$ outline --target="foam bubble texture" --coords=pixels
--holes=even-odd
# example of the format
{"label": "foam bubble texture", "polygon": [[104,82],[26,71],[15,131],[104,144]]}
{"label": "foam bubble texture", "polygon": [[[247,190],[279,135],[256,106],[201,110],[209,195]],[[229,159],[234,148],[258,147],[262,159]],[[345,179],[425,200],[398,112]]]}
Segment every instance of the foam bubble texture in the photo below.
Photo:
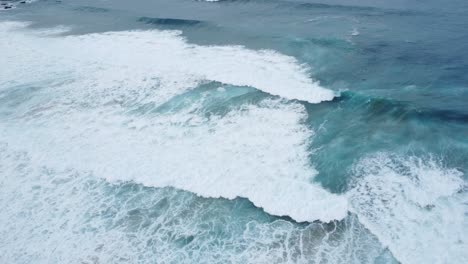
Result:
{"label": "foam bubble texture", "polygon": [[378,237],[382,244],[390,249],[396,258],[403,263],[468,263],[468,258],[467,244],[468,224],[466,220],[468,196],[464,189],[464,183],[461,172],[457,170],[444,168],[442,164],[431,158],[424,159],[412,156],[405,157],[381,153],[361,160],[356,166],[354,172],[357,177],[355,188],[348,193],[352,209],[358,216],[361,222]]}
{"label": "foam bubble texture", "polygon": [[13,151],[4,143],[0,143],[0,217],[0,262],[5,263],[203,263],[374,263],[391,257],[354,217],[327,225],[316,223],[300,225],[267,216],[244,200],[229,201],[221,199],[204,199],[189,193],[168,189],[149,188],[131,183],[110,184],[93,175],[72,170],[56,170],[43,166],[37,166],[26,153]]}
{"label": "foam bubble texture", "polygon": [[247,104],[227,110],[227,113],[205,115],[200,101],[195,101],[186,108],[166,113],[145,113],[138,109],[150,105],[154,109],[168,102],[174,97],[190,90],[204,79],[257,87],[281,87],[294,93],[296,88],[314,91],[311,81],[292,58],[266,51],[255,52],[239,47],[204,47],[187,44],[177,33],[156,31],[144,32],[115,32],[76,36],[49,36],[57,30],[23,31],[20,23],[2,23],[3,30],[10,30],[6,46],[13,47],[7,58],[8,70],[2,73],[2,86],[10,88],[2,97],[6,103],[5,112],[14,107],[15,111],[7,114],[2,136],[15,149],[28,151],[34,162],[56,168],[72,168],[82,171],[91,171],[96,175],[112,181],[133,181],[156,187],[170,186],[193,192],[206,197],[222,197],[226,198],[245,197],[272,214],[290,216],[298,221],[328,221],[345,218],[347,211],[347,203],[344,197],[332,194],[311,182],[317,171],[309,164],[308,142],[314,134],[304,124],[306,113],[304,107],[298,103],[267,99],[257,104]]}
{"label": "foam bubble texture", "polygon": [[275,215],[288,215],[299,221],[311,221],[316,220],[329,221],[346,217],[347,204],[344,198],[327,192],[317,185],[309,182],[317,172],[308,164],[307,141],[312,135],[308,129],[300,124],[305,115],[300,105],[281,105],[274,101],[266,101],[260,106],[247,106],[231,111],[222,117],[214,116],[207,118],[199,115],[178,112],[178,114],[137,117],[107,116],[103,118],[96,112],[77,113],[47,122],[36,120],[42,123],[33,130],[26,129],[22,126],[13,126],[3,135],[11,145],[20,149],[35,150],[31,155],[35,162],[59,168],[74,168],[84,171],[90,171],[111,181],[125,181],[132,180],[150,186],[162,187],[171,186],[190,191],[206,197],[223,197],[232,199],[238,196],[249,198],[256,205]]}
{"label": "foam bubble texture", "polygon": [[[181,89],[189,89],[197,82],[206,80],[241,86],[251,86],[267,93],[289,99],[296,99],[316,103],[333,99],[335,92],[321,87],[308,76],[308,68],[298,63],[294,58],[269,50],[253,51],[240,46],[200,46],[187,43],[177,31],[132,31],[97,33],[77,36],[57,37],[46,36],[55,30],[50,29],[22,34],[17,31],[25,27],[25,23],[9,22],[2,22],[0,26],[0,34],[5,35],[8,40],[0,43],[2,50],[8,50],[4,59],[7,63],[16,60],[15,64],[0,73],[2,82],[20,82],[30,78],[24,78],[30,68],[43,67],[41,79],[64,70],[57,66],[65,64],[67,69],[74,71],[78,78],[92,79],[89,75],[99,77],[100,82],[108,79],[109,83],[94,84],[109,87],[116,83],[132,85],[137,80],[141,86],[155,78],[172,88],[165,91],[169,96]],[[160,98],[162,94],[155,94],[150,99]],[[92,84],[84,89],[94,88]],[[115,75],[121,77],[115,80]],[[108,74],[114,77],[109,79]],[[140,95],[145,93],[139,90]]]}
{"label": "foam bubble texture", "polygon": [[[317,172],[310,163],[309,145],[315,133],[305,124],[307,114],[303,104],[258,93],[250,100],[243,100],[243,94],[256,92],[252,89],[231,86],[248,86],[288,99],[298,99],[316,103],[333,98],[333,93],[320,87],[308,77],[307,70],[292,58],[272,51],[254,51],[238,46],[200,46],[187,43],[176,31],[128,31],[66,36],[67,28],[29,30],[24,23],[2,22],[0,26],[0,49],[8,51],[1,56],[0,87],[0,141],[9,143],[2,146],[0,165],[0,206],[6,209],[0,218],[2,240],[0,244],[2,262],[100,262],[109,263],[147,262],[157,256],[161,262],[246,262],[351,263],[391,262],[391,257],[368,230],[403,263],[468,263],[466,247],[466,216],[468,200],[459,170],[445,168],[435,160],[379,154],[360,160],[352,173],[356,178],[353,188],[345,195],[331,194],[312,181]],[[286,221],[262,222],[255,208],[255,221],[237,222],[237,217],[222,209],[236,203],[217,199],[203,199],[189,193],[161,188],[171,186],[205,197],[246,198],[273,215],[287,215],[298,221],[345,219],[331,227],[324,224],[297,225]],[[218,81],[221,87],[200,89],[207,81]],[[213,110],[213,103],[222,100],[221,110]],[[352,215],[347,217],[348,204],[361,223]]]}

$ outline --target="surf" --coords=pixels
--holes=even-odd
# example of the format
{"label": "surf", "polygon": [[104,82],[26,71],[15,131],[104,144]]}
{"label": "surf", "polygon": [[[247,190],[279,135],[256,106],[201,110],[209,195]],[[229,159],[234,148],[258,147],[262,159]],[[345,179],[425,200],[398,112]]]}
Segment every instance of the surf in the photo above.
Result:
{"label": "surf", "polygon": [[[133,181],[155,187],[170,186],[193,192],[204,197],[246,198],[273,215],[288,215],[298,221],[329,221],[345,218],[347,211],[346,199],[328,192],[312,181],[316,171],[308,163],[307,143],[314,133],[303,124],[306,115],[304,107],[297,103],[272,97],[261,100],[255,105],[248,103],[227,110],[221,115],[211,114],[207,117],[202,105],[214,97],[230,94],[221,90],[207,91],[196,101],[184,108],[163,113],[144,114],[137,110],[146,105],[156,108],[208,81],[256,89],[288,99],[316,102],[333,99],[333,91],[319,87],[308,75],[305,68],[291,58],[272,51],[252,51],[242,47],[198,46],[187,43],[176,31],[130,31],[98,33],[78,36],[57,34],[55,28],[30,32],[24,24],[8,22],[3,24],[3,32],[8,32],[11,41],[4,48],[11,51],[7,57],[8,71],[2,71],[3,87],[20,87],[29,83],[43,87],[32,100],[21,102],[17,112],[8,118],[17,124],[3,130],[4,139],[19,151],[40,148],[40,152],[30,154],[37,162],[64,169],[68,167],[88,171],[111,181]],[[33,131],[24,128],[43,124]]]}
{"label": "surf", "polygon": [[[0,73],[0,140],[6,156],[2,157],[4,175],[23,177],[22,168],[39,178],[38,183],[50,182],[46,175],[60,175],[51,182],[70,181],[79,182],[79,186],[94,186],[93,178],[103,179],[105,187],[136,183],[147,188],[173,188],[186,191],[205,198],[221,198],[236,201],[242,196],[269,214],[289,217],[298,222],[316,223],[310,232],[320,233],[327,244],[317,250],[327,252],[336,246],[328,239],[336,230],[326,228],[325,222],[336,228],[341,223],[359,230],[359,235],[345,233],[344,237],[376,246],[371,256],[389,256],[378,243],[390,250],[392,255],[403,263],[460,261],[467,259],[460,230],[465,231],[466,196],[462,172],[430,159],[389,153],[378,153],[357,160],[348,176],[354,180],[348,190],[341,194],[331,193],[314,180],[318,173],[313,164],[313,152],[309,147],[316,133],[306,122],[309,117],[305,105],[333,100],[335,92],[322,87],[310,76],[309,69],[292,57],[270,50],[251,50],[241,46],[203,46],[188,43],[178,31],[120,31],[75,35],[66,27],[31,29],[28,23],[2,21],[0,25],[1,49],[9,51],[1,59],[5,66]],[[277,230],[277,224],[289,237],[292,223],[279,221],[274,225],[248,224],[247,236],[269,238],[268,233]],[[11,178],[7,178],[1,186],[11,187],[21,195],[28,194]],[[181,244],[190,243],[195,237],[189,232],[177,235]],[[124,241],[107,250],[112,253],[120,246],[130,247],[117,231],[111,235]],[[421,245],[421,241],[429,241],[438,247],[436,255],[429,246]],[[287,257],[297,262],[303,261],[287,250]],[[66,187],[53,195],[62,196]],[[105,248],[94,241],[92,247]],[[61,208],[67,216],[74,215]],[[36,185],[27,185],[31,190]]]}

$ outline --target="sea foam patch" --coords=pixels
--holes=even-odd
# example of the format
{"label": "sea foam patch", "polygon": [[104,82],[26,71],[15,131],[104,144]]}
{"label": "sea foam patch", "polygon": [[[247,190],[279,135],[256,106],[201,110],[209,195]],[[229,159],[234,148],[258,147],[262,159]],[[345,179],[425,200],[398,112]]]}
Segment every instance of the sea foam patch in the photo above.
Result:
{"label": "sea foam patch", "polygon": [[330,224],[316,223],[305,225],[279,219],[273,220],[244,200],[228,201],[221,199],[204,199],[190,193],[167,188],[150,188],[134,183],[111,184],[88,173],[81,173],[72,169],[62,171],[34,163],[27,153],[12,151],[5,142],[0,142],[0,205],[2,209],[0,235],[0,262],[8,263],[152,263],[156,261],[164,263],[266,263],[322,263],[328,261],[335,263],[370,263],[391,257],[388,251],[380,247],[378,242],[354,217]]}
{"label": "sea foam patch", "polygon": [[[332,100],[335,95],[333,91],[323,88],[315,81],[309,77],[307,66],[299,64],[294,58],[269,50],[253,51],[240,46],[200,46],[187,43],[178,31],[133,31],[98,33],[77,36],[55,37],[40,36],[42,31],[48,33],[51,29],[40,31],[18,33],[17,29],[27,26],[23,23],[5,22],[0,25],[0,33],[8,35],[10,41],[2,42],[2,50],[18,50],[13,53],[14,59],[37,60],[39,56],[47,57],[50,63],[57,61],[65,61],[77,71],[84,67],[82,74],[94,74],[90,69],[98,63],[100,68],[99,73],[104,74],[106,68],[128,72],[114,72],[114,76],[119,76],[118,80],[139,79],[155,76],[175,86],[181,85],[188,88],[193,86],[193,81],[213,81],[240,86],[250,86],[268,93],[288,99],[296,99],[316,103],[323,101]],[[12,68],[2,74],[2,80],[9,80],[20,72],[24,64],[17,63],[21,69]],[[13,59],[12,54],[7,54],[6,61]],[[34,41],[35,45],[27,45],[28,41]],[[37,54],[31,57],[31,52]]]}
{"label": "sea foam patch", "polygon": [[363,159],[355,165],[354,172],[357,178],[355,187],[347,194],[349,198],[351,211],[357,214],[360,220],[372,233],[376,235],[383,245],[388,247],[395,257],[403,263],[466,263],[468,259],[468,252],[466,251],[468,227],[466,219],[468,196],[464,188],[463,174],[459,170],[446,168],[439,162],[432,158],[423,159],[413,156],[404,157],[393,154],[380,153]]}
{"label": "sea foam patch", "polygon": [[[307,75],[307,70],[292,58],[270,51],[252,51],[242,47],[200,46],[189,44],[175,31],[132,31],[64,36],[65,28],[30,30],[20,22],[0,23],[1,48],[8,51],[0,59],[4,66],[0,72],[0,141],[7,142],[0,164],[3,173],[0,196],[7,214],[1,218],[3,224],[16,216],[27,229],[11,224],[4,237],[22,239],[11,248],[23,249],[27,240],[40,247],[45,239],[52,245],[59,245],[57,255],[46,255],[42,262],[48,263],[56,257],[73,261],[78,259],[105,255],[104,262],[113,262],[117,250],[139,244],[121,232],[138,229],[130,224],[112,233],[111,237],[94,236],[93,230],[107,231],[109,219],[92,223],[67,209],[99,201],[102,208],[80,208],[95,215],[105,214],[108,203],[101,189],[87,201],[95,175],[117,183],[133,181],[147,186],[162,187],[170,186],[189,191],[205,197],[245,197],[270,214],[288,215],[299,221],[330,221],[346,217],[349,203],[351,212],[403,263],[448,262],[451,256],[461,263],[467,262],[465,247],[466,221],[464,215],[467,203],[460,172],[426,160],[379,155],[361,160],[353,172],[357,177],[355,185],[345,196],[331,194],[312,181],[316,172],[310,163],[308,145],[314,133],[304,124],[308,114],[300,103],[279,99],[266,98],[229,107],[222,113],[207,112],[205,103],[224,93],[231,97],[242,93],[231,93],[229,88],[212,89],[180,107],[158,112],[159,107],[167,105],[177,96],[186,95],[202,83],[211,81],[240,86],[248,86],[286,98],[317,102],[333,99],[333,93],[316,85]],[[273,261],[307,262],[309,258],[300,254],[311,249],[319,264],[323,252],[339,252],[327,259],[344,258],[338,262],[374,263],[375,257],[365,261],[351,250],[363,239],[373,245],[377,243],[372,235],[362,235],[366,230],[354,221],[347,228],[359,230],[358,239],[352,235],[335,251],[336,241],[328,240],[333,231],[316,236],[318,228],[304,242],[296,231],[300,247],[288,245],[292,232],[284,231],[284,248],[292,248],[298,252],[284,250],[264,251],[265,247],[258,245],[242,261],[258,256]],[[252,223],[244,235],[252,241],[259,238],[278,244],[269,234],[278,230],[277,225],[265,226]],[[32,256],[21,255],[21,250],[8,250],[5,259],[26,261],[37,256],[44,257],[45,250],[32,251]],[[195,236],[188,232],[174,236],[171,231],[163,234],[163,240],[167,237],[182,237],[180,241],[193,241]],[[52,224],[53,229],[42,229],[63,216],[81,220],[74,224],[66,221]],[[78,193],[80,200],[65,206],[60,198]],[[82,224],[89,229],[78,241],[93,241],[89,243],[73,243]],[[129,216],[121,221],[143,227],[147,225]],[[325,238],[330,245],[308,243],[316,237]],[[17,165],[16,153],[25,153],[26,160]],[[42,221],[36,226],[23,214],[34,216]],[[123,252],[122,263],[132,258],[132,252]],[[64,254],[77,246],[82,250],[73,255]],[[163,255],[167,259],[177,261],[184,256],[179,257]],[[383,253],[377,244],[373,257]],[[290,224],[283,223],[280,230],[290,230]],[[166,251],[182,252],[169,245]],[[22,203],[21,196],[35,203]],[[31,186],[29,174],[37,178]],[[69,239],[66,244],[60,241],[64,236]],[[101,245],[104,238],[111,246]],[[46,178],[57,172],[58,178]],[[163,230],[157,226],[150,232]]]}
{"label": "sea foam patch", "polygon": [[70,168],[91,172],[110,181],[134,181],[148,186],[161,187],[170,186],[189,191],[205,197],[222,197],[232,199],[239,196],[248,198],[256,205],[275,215],[287,215],[299,221],[312,221],[317,220],[328,221],[345,218],[347,211],[347,204],[344,197],[332,194],[311,182],[316,172],[309,164],[307,148],[307,142],[312,135],[306,127],[300,124],[304,116],[304,109],[298,105],[279,105],[274,101],[268,101],[259,106],[245,106],[237,110],[233,110],[224,116],[213,116],[206,118],[198,114],[180,113],[150,117],[101,115],[95,111],[72,114],[46,121],[42,119],[28,122],[28,125],[35,126],[34,130],[27,130],[24,125],[13,125],[2,133],[2,137],[8,141],[11,146],[18,150],[26,149],[35,163],[63,169]]}
{"label": "sea foam patch", "polygon": [[183,109],[166,113],[145,113],[138,110],[149,105],[155,108],[209,80],[241,86],[249,86],[287,98],[318,102],[334,98],[332,92],[318,86],[306,75],[306,70],[292,58],[270,51],[252,51],[242,47],[200,46],[188,44],[176,31],[142,31],[112,32],[74,36],[57,35],[63,30],[50,29],[35,31],[24,29],[24,24],[1,23],[0,30],[10,40],[0,45],[10,51],[6,57],[7,70],[1,73],[3,91],[0,98],[5,103],[1,137],[17,151],[26,151],[35,163],[63,169],[71,168],[81,171],[87,171],[111,181],[133,181],[156,187],[170,186],[190,191],[202,196],[227,198],[246,197],[256,205],[275,215],[288,215],[298,221],[330,221],[344,218],[348,212],[346,198],[328,192],[312,181],[316,171],[309,163],[308,143],[314,133],[303,124],[307,113],[302,105],[290,101],[266,99],[257,104],[246,104],[230,109],[222,115],[204,113],[200,100]]}

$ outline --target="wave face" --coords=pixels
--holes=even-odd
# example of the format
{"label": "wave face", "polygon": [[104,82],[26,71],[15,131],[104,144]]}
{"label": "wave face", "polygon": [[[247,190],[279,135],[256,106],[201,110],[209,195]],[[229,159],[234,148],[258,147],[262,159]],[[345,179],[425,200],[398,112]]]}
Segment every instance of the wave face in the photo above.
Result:
{"label": "wave face", "polygon": [[[209,113],[206,109],[212,100],[220,96],[227,100],[238,93],[239,88],[215,89],[200,93],[185,94],[201,83],[211,80],[233,85],[254,87],[290,98],[304,99],[314,102],[333,98],[332,92],[316,86],[307,76],[304,69],[291,58],[269,51],[253,51],[238,47],[207,47],[188,45],[176,32],[115,32],[76,36],[49,36],[57,33],[57,29],[29,32],[22,24],[2,23],[2,33],[9,32],[10,41],[2,49],[11,51],[7,56],[8,69],[2,72],[2,87],[14,87],[12,91],[4,92],[3,98],[8,101],[25,86],[40,86],[31,100],[18,99],[19,108],[6,119],[15,121],[2,131],[3,139],[18,150],[36,150],[29,154],[35,162],[57,168],[73,168],[86,171],[113,181],[133,181],[156,187],[170,186],[196,193],[205,197],[246,197],[256,205],[275,215],[287,215],[299,221],[328,221],[344,218],[348,210],[345,198],[329,193],[311,181],[317,172],[308,163],[307,143],[314,133],[303,124],[306,115],[304,107],[296,103],[284,103],[278,99],[265,99],[257,104],[242,104],[220,113]],[[169,104],[184,105],[158,113],[158,108]],[[152,109],[157,113],[146,113],[145,107]],[[24,29],[21,33],[10,31]],[[190,96],[200,97],[194,101]]]}

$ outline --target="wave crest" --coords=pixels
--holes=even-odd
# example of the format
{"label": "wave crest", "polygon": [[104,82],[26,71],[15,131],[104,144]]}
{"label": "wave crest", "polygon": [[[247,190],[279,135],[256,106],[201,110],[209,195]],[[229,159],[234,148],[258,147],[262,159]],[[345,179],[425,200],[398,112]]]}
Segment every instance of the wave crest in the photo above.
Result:
{"label": "wave crest", "polygon": [[[170,186],[190,191],[202,196],[227,198],[246,197],[256,205],[275,215],[288,215],[298,221],[330,221],[344,218],[348,212],[345,198],[328,192],[311,181],[316,173],[309,163],[307,146],[313,132],[302,123],[306,116],[304,106],[291,101],[266,99],[255,105],[249,103],[229,109],[222,115],[206,114],[202,111],[203,97],[207,100],[220,96],[228,100],[229,91],[213,89],[195,96],[199,98],[185,108],[167,112],[144,112],[140,109],[150,105],[153,110],[181,95],[191,92],[204,81],[212,80],[225,84],[254,87],[263,91],[286,98],[317,102],[333,99],[333,92],[317,85],[307,74],[307,69],[292,58],[273,51],[256,51],[237,46],[200,46],[187,43],[176,31],[127,31],[65,36],[54,34],[57,30],[27,30],[23,24],[0,23],[0,34],[8,37],[9,41],[0,43],[1,50],[10,50],[6,57],[7,70],[0,73],[1,86],[8,90],[1,94],[6,106],[16,108],[9,117],[9,126],[1,131],[0,136],[18,150],[26,150],[36,163],[63,169],[72,168],[82,171],[87,171],[111,181],[133,181],[156,187]],[[26,91],[27,99],[14,96]],[[32,86],[38,89],[28,90],[23,89]]]}
{"label": "wave crest", "polygon": [[[12,60],[18,60],[24,62],[11,65],[18,67],[2,71],[0,77],[4,81],[25,77],[18,74],[24,71],[23,67],[28,63],[38,67],[38,61],[47,58],[49,62],[45,65],[51,65],[56,71],[58,67],[52,63],[75,63],[73,70],[85,74],[92,74],[98,67],[98,73],[108,72],[117,76],[122,80],[131,79],[140,83],[151,77],[159,79],[180,88],[166,87],[167,92],[193,88],[195,83],[203,81],[214,81],[239,86],[248,86],[258,89],[267,93],[289,99],[295,99],[315,103],[332,100],[336,94],[332,91],[324,88],[310,78],[307,66],[299,64],[296,59],[271,50],[250,50],[240,46],[201,46],[187,43],[178,31],[131,31],[111,32],[62,37],[52,37],[42,34],[38,31],[20,34],[17,30],[27,26],[23,23],[4,22],[0,24],[0,33],[12,41],[0,43],[2,50],[17,51],[7,55],[6,60],[10,65]],[[47,28],[44,32],[51,32]]]}

